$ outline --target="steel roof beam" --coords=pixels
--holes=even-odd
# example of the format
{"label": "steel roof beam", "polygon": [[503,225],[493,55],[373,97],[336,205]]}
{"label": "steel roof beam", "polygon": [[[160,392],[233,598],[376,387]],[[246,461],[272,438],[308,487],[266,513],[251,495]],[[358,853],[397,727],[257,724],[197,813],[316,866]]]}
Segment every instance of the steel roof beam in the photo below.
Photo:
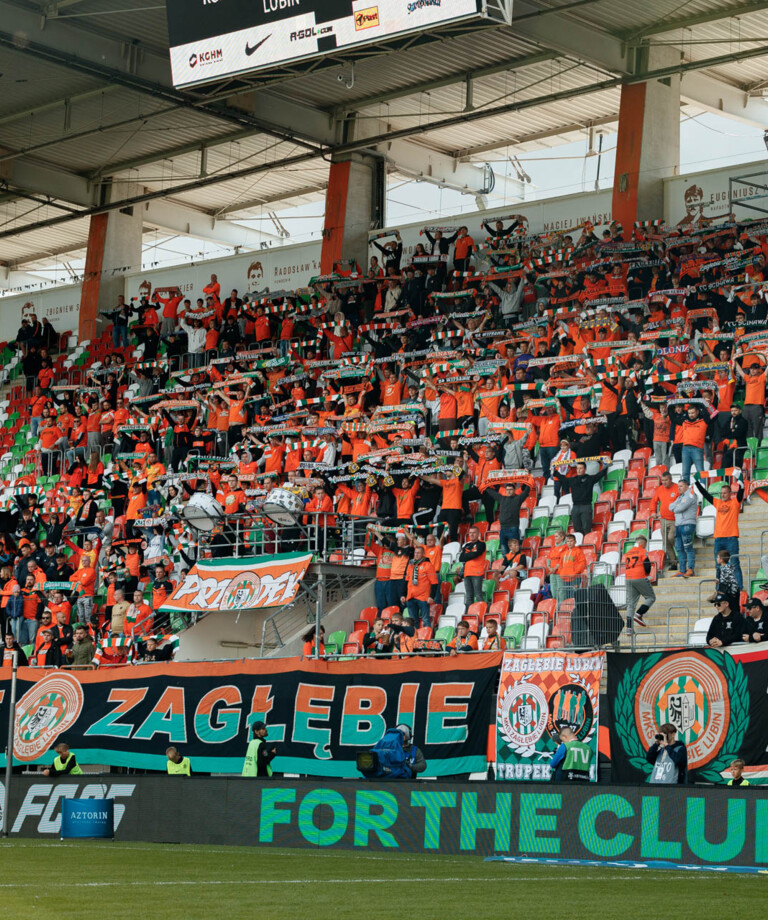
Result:
{"label": "steel roof beam", "polygon": [[746,91],[701,73],[684,73],[681,79],[680,95],[683,101],[697,105],[707,110],[765,130],[768,126],[768,106],[762,97],[749,95]]}
{"label": "steel roof beam", "polygon": [[672,18],[661,19],[637,30],[626,32],[623,37],[629,44],[649,36],[691,27],[697,25],[719,21],[768,10],[768,0],[753,0],[736,6],[724,7]]}

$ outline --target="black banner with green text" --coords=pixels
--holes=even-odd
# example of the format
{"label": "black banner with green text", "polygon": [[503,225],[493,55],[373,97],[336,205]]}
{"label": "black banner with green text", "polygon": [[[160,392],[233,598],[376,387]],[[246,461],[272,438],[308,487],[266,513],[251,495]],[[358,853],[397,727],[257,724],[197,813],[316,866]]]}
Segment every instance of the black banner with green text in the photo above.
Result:
{"label": "black banner with green text", "polygon": [[[83,672],[20,670],[14,753],[15,764],[49,763],[56,740],[66,740],[81,763],[165,770],[165,749],[173,744],[192,760],[193,770],[208,773],[240,773],[252,722],[263,719],[269,726],[269,742],[279,750],[272,767],[278,772],[331,777],[357,777],[356,752],[374,746],[386,729],[402,722],[411,726],[415,742],[426,755],[428,777],[485,772],[492,697],[502,653],[497,653],[424,660],[326,662],[294,658],[213,663],[172,663]],[[10,680],[0,678],[0,724],[7,724]]]}

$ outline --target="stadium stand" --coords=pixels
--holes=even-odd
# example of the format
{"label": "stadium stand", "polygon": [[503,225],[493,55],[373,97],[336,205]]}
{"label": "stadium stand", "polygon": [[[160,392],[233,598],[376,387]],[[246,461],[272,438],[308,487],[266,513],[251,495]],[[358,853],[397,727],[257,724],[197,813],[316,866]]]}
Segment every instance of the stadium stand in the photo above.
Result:
{"label": "stadium stand", "polygon": [[[599,239],[589,224],[531,238],[515,218],[505,226],[484,224],[445,247],[433,228],[425,228],[426,245],[408,262],[394,233],[365,271],[355,266],[313,279],[311,289],[223,299],[217,281],[185,298],[182,283],[106,312],[99,337],[79,342],[30,316],[3,350],[0,583],[3,621],[34,665],[104,666],[169,657],[186,623],[160,609],[196,559],[265,554],[303,545],[324,561],[376,567],[376,603],[361,610],[347,630],[330,634],[324,651],[342,656],[503,648],[561,648],[613,643],[647,629],[663,643],[663,615],[648,605],[655,585],[695,577],[683,534],[729,549],[742,605],[763,587],[762,567],[752,579],[737,565],[740,503],[768,484],[768,442],[763,438],[768,309],[764,290],[768,227],[750,223],[665,229],[657,220],[625,228],[615,224]],[[280,525],[262,511],[263,500],[277,491],[300,499],[297,522]],[[698,605],[691,620],[691,644],[706,642],[708,622]],[[194,526],[190,505],[212,519],[210,530]],[[635,603],[639,583],[647,586],[640,608]],[[734,485],[733,498],[719,498],[723,486]],[[616,619],[632,596],[626,623]],[[675,511],[678,492],[689,510]]]}

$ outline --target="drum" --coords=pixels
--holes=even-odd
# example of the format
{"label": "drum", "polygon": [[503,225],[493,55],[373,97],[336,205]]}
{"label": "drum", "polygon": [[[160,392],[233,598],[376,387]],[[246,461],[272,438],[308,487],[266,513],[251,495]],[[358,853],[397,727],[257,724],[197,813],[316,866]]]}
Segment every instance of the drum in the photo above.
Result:
{"label": "drum", "polygon": [[265,516],[275,523],[288,525],[295,524],[297,517],[303,510],[303,503],[300,496],[284,488],[275,488],[269,492],[263,502],[262,511]]}
{"label": "drum", "polygon": [[202,492],[196,492],[191,497],[182,511],[182,517],[192,526],[198,530],[205,531],[211,531],[220,520],[224,513],[222,506],[212,495]]}

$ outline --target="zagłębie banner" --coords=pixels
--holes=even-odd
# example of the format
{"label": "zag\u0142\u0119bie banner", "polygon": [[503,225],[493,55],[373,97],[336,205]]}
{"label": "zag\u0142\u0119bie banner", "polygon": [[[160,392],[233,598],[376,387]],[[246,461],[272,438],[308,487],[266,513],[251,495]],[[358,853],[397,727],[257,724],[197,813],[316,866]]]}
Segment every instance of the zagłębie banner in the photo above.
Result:
{"label": "zag\u0142\u0119bie banner", "polygon": [[[81,763],[165,770],[167,746],[173,745],[191,759],[193,772],[240,773],[253,721],[265,721],[269,729],[269,744],[277,747],[275,771],[330,777],[355,777],[357,752],[372,747],[388,728],[404,722],[412,727],[415,742],[426,756],[429,777],[486,771],[492,696],[502,654],[498,652],[459,657],[421,660],[328,662],[294,658],[220,663],[165,663],[87,672],[20,670],[13,759],[18,764],[51,763],[56,740],[67,741]],[[7,725],[10,676],[0,680],[0,724]]]}
{"label": "zag\u0142\u0119bie banner", "polygon": [[610,654],[608,660],[608,695],[613,709],[610,728],[612,775],[616,782],[646,782],[653,767],[645,758],[660,725],[668,722],[677,726],[679,739],[686,743],[691,780],[721,783],[730,778],[729,765],[737,757],[746,761],[745,777],[751,784],[768,782],[768,757],[765,752],[768,735],[768,649],[753,645],[723,650],[714,649],[688,650],[647,654]]}
{"label": "zag\u0142\u0119bie banner", "polygon": [[304,553],[285,553],[267,557],[218,560],[202,560],[196,563],[161,609],[161,612],[192,613],[208,612],[212,610],[233,611],[279,606],[292,602],[297,594],[313,555]]}
{"label": "zag\u0142\u0119bie banner", "polygon": [[504,653],[497,699],[496,734],[496,776],[498,780],[526,781],[550,779],[551,769],[549,763],[559,744],[558,734],[560,727],[569,726],[580,740],[591,747],[593,753],[589,779],[596,782],[599,714],[599,689],[606,653],[598,651],[583,656],[563,651],[551,650],[539,653]]}

